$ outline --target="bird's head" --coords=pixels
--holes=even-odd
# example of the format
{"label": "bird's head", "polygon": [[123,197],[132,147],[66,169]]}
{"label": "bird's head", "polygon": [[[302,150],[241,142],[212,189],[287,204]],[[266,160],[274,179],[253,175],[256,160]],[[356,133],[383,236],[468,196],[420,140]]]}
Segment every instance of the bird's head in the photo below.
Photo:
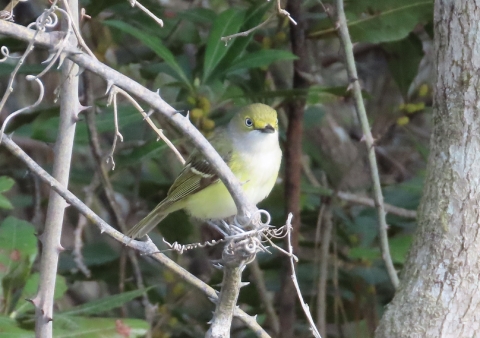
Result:
{"label": "bird's head", "polygon": [[277,112],[272,108],[264,104],[259,103],[255,103],[242,108],[234,117],[231,121],[229,128],[233,129],[234,132],[238,133],[251,134],[249,133],[274,134],[278,132],[278,125]]}

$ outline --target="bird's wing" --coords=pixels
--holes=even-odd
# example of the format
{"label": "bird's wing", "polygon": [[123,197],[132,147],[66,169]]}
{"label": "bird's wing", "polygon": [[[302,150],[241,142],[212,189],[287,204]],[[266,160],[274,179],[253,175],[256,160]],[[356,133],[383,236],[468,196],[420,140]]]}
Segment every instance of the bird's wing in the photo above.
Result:
{"label": "bird's wing", "polygon": [[[202,190],[219,180],[218,176],[215,169],[205,158],[199,151],[195,150],[190,157],[181,173],[179,175],[169,190],[166,199],[161,203],[166,203],[170,204],[180,200],[190,195]],[[225,162],[228,163],[231,158],[232,153],[231,144],[228,142],[228,138],[223,137],[219,134],[226,132],[222,130],[216,133],[214,137],[210,141]],[[220,138],[222,141],[218,142]]]}
{"label": "bird's wing", "polygon": [[[181,200],[188,196],[204,189],[219,180],[214,168],[204,157],[201,153],[195,150],[188,160],[185,166],[169,190],[166,198],[162,201],[143,219],[131,229],[127,232],[127,236],[134,238],[142,237],[150,231],[164,218],[170,213],[180,209],[183,207]],[[225,131],[219,130],[210,141],[213,146],[222,157],[224,161],[228,163],[231,159],[232,149],[231,143],[228,142],[229,138],[225,138],[226,135],[219,135]]]}

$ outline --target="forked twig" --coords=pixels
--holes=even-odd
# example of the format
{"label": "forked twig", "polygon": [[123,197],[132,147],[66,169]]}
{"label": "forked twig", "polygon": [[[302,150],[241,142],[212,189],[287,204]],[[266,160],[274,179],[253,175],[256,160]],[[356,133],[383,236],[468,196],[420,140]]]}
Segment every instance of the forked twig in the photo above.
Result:
{"label": "forked twig", "polygon": [[[186,161],[170,140],[164,135],[163,130],[158,128],[150,118],[149,116],[132,96],[122,89],[112,84],[107,90],[108,93],[109,91],[111,96],[113,92],[116,98],[116,94],[120,94],[127,98],[134,107],[139,111],[150,126],[154,130],[158,136],[157,140],[162,139],[176,155],[180,162],[184,165]],[[115,99],[114,102],[115,105]],[[113,156],[113,150],[112,153]]]}
{"label": "forked twig", "polygon": [[281,7],[281,0],[277,0],[277,7],[278,13],[283,15],[287,17],[294,25],[297,25],[297,22],[291,17],[290,13]]}
{"label": "forked twig", "polygon": [[[79,44],[91,57],[96,59],[96,57],[92,51],[89,48],[85,42],[80,32],[78,27],[74,24],[72,24],[72,27],[76,37]],[[72,17],[72,13],[67,0],[63,0],[64,5],[67,13],[70,18]],[[84,14],[84,9],[82,9],[82,17],[86,17],[85,12]]]}

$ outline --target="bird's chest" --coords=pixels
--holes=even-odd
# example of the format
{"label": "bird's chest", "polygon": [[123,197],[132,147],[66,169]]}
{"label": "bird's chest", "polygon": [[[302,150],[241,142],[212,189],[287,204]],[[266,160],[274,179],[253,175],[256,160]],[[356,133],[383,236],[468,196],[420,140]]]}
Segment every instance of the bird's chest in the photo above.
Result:
{"label": "bird's chest", "polygon": [[280,165],[281,157],[280,150],[275,148],[271,149],[260,149],[263,151],[245,152],[239,153],[239,160],[242,164],[241,166],[245,170],[240,170],[234,173],[240,181],[245,192],[250,200],[255,204],[264,199],[269,193],[273,187],[277,178]]}

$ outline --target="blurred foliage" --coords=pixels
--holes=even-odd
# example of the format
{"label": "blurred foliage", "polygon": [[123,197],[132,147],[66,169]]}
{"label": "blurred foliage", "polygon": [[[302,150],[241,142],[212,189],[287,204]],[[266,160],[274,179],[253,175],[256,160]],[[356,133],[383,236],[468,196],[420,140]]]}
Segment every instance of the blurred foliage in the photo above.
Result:
{"label": "blurred foliage", "polygon": [[[318,223],[319,208],[324,205],[331,209],[334,225],[327,280],[328,337],[371,337],[385,304],[391,300],[393,293],[379,250],[375,209],[336,198],[335,191],[349,191],[362,196],[370,195],[370,183],[360,128],[355,117],[334,24],[323,8],[332,9],[333,1],[303,1],[303,10],[307,19],[310,74],[303,74],[312,83],[308,89],[292,88],[293,61],[297,58],[290,51],[288,20],[275,14],[274,1],[141,1],[148,8],[165,22],[163,29],[126,0],[81,1],[91,19],[82,21],[82,31],[88,45],[100,60],[151,89],[185,115],[207,136],[218,126],[224,125],[237,108],[251,102],[263,102],[276,108],[280,113],[281,139],[285,148],[286,104],[299,98],[306,98],[304,150],[305,174],[302,180],[302,205],[298,275],[300,285],[315,318],[318,277]],[[357,63],[373,129],[378,130],[377,153],[386,202],[399,207],[415,210],[421,198],[430,124],[431,91],[430,60],[427,52],[431,46],[432,0],[356,0],[345,2],[350,31],[356,46]],[[140,267],[146,288],[138,291],[131,263],[125,263],[125,249],[103,236],[92,226],[85,227],[81,252],[85,266],[92,272],[90,277],[84,276],[75,262],[73,232],[78,222],[78,213],[70,207],[66,215],[62,245],[68,250],[61,254],[56,287],[55,336],[112,337],[143,336],[148,328],[141,298],[144,291],[155,306],[152,327],[153,337],[198,337],[204,335],[213,305],[202,295],[169,272],[148,260],[140,259]],[[34,307],[23,299],[35,297],[39,277],[37,239],[34,234],[42,232],[49,189],[39,182],[16,160],[0,147],[0,278],[2,282],[0,336],[32,337]],[[127,102],[119,101],[119,128],[124,138],[115,151],[116,170],[109,173],[121,212],[131,227],[164,197],[181,166],[166,145],[146,126],[141,115]],[[53,156],[51,146],[57,135],[59,111],[53,90],[58,84],[58,72],[52,72],[44,80],[50,93],[36,110],[16,118],[8,127],[16,139],[41,166],[50,171]],[[82,199],[92,193],[92,209],[115,227],[114,217],[100,186],[88,193],[96,168],[90,149],[88,128],[81,114],[75,137],[74,159],[68,188]],[[151,237],[164,250],[159,232],[169,241],[188,243],[218,238],[214,232],[178,212],[165,219]],[[115,129],[111,107],[107,107],[104,81],[94,77],[91,92],[82,91],[82,95],[94,95],[97,127],[105,157],[110,150]],[[212,269],[210,260],[218,258],[219,247],[179,254],[168,252],[170,257],[213,286],[221,281],[221,273]],[[405,261],[416,222],[389,213],[388,218],[391,254],[399,271]],[[24,80],[25,74],[39,73],[47,53],[37,52],[20,70],[16,85],[23,90],[14,92],[5,109],[9,113],[31,103],[31,93],[37,90]],[[280,289],[283,255],[272,249],[273,255],[258,254],[270,299]],[[283,173],[270,197],[260,205],[270,211],[274,225],[282,225],[285,220]],[[258,321],[268,329],[268,320],[253,282],[240,293],[240,304],[249,314],[258,314]],[[185,156],[193,149],[178,132],[155,113],[151,117]],[[15,62],[0,63],[0,88],[2,92]],[[249,30],[271,17],[269,22],[248,35],[222,42],[221,37]],[[297,323],[298,337],[309,336],[308,325],[299,309]],[[11,51],[21,51],[25,44],[0,36],[0,44],[9,46]],[[249,330],[240,326],[231,334],[236,337],[251,337]],[[26,3],[38,16],[43,7]],[[313,180],[323,182],[327,183],[315,188]],[[247,269],[243,279],[253,280]]]}

